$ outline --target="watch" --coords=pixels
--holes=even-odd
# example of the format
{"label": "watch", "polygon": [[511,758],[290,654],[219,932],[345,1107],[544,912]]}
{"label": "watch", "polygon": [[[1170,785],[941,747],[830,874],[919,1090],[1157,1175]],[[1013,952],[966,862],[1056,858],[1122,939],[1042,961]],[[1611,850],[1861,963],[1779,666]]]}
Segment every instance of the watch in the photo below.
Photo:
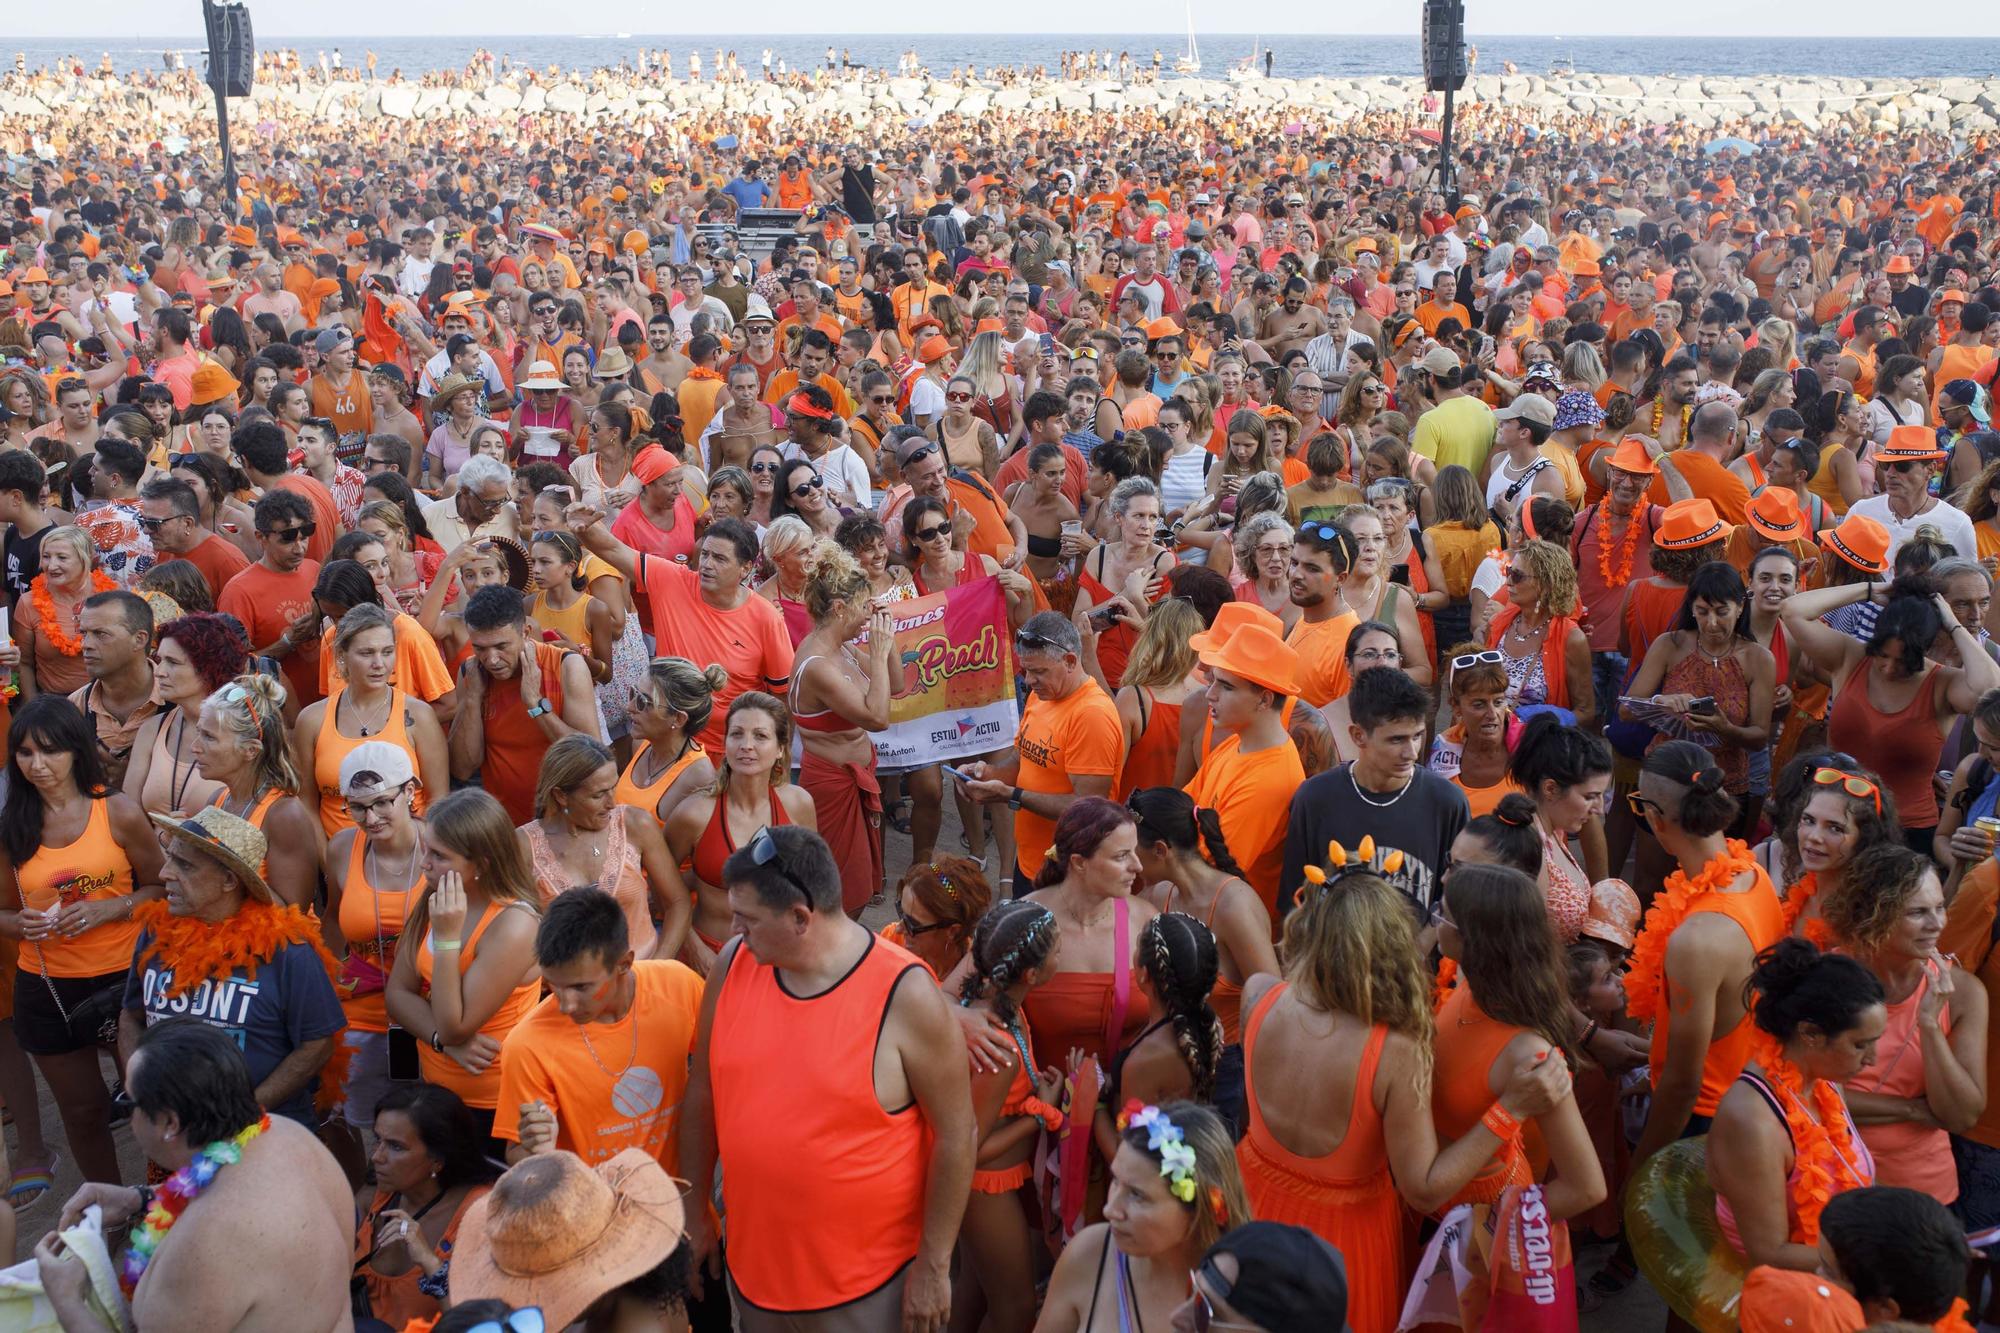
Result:
{"label": "watch", "polygon": [[551,711],[548,702],[544,700],[527,709],[527,716],[531,719],[537,719]]}
{"label": "watch", "polygon": [[1022,808],[1022,790],[1019,786],[1015,786],[1011,790],[1007,804],[1010,809],[1018,811]]}

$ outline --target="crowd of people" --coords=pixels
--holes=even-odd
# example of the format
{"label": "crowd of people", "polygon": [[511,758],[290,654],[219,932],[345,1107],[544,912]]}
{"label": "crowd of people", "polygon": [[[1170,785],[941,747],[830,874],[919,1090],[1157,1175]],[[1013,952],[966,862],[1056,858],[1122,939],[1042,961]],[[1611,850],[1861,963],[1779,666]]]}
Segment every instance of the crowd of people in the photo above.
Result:
{"label": "crowd of people", "polygon": [[[357,131],[290,119],[225,182],[116,115],[0,128],[58,149],[13,160],[0,277],[0,509],[8,754],[0,828],[0,1093],[14,1128],[0,1228],[66,1330],[125,1304],[150,1329],[1225,1331],[1571,1326],[1642,1278],[1697,1327],[1964,1327],[2000,1312],[1966,1237],[2000,1224],[2000,1112],[1990,1108],[1987,989],[2000,969],[1999,435],[1989,427],[2000,334],[2000,204],[1988,145],[1831,131],[1709,156],[1672,128],[1529,134],[1505,107],[1476,111],[1449,202],[1406,122],[1138,116],[1010,115],[925,138],[691,116],[676,155],[545,117],[513,136],[439,119]],[[966,758],[877,759],[907,682],[897,608],[988,595],[1021,705],[1009,743]],[[62,1172],[86,1180],[44,1236],[8,1228]],[[754,207],[796,209],[795,231],[755,254],[732,223]]]}

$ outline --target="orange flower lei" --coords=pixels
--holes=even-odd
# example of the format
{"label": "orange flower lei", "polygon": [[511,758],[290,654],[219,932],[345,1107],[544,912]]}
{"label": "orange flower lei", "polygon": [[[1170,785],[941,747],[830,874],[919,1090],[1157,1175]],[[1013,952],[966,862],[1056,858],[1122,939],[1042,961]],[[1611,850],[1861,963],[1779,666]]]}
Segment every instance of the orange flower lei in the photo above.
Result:
{"label": "orange flower lei", "polygon": [[[1650,434],[1657,442],[1665,414],[1666,401],[1663,395],[1655,397],[1652,408]],[[1680,420],[1681,430],[1680,444],[1686,444],[1688,429],[1693,409],[1691,405],[1682,407]]]}
{"label": "orange flower lei", "polygon": [[1628,518],[1626,536],[1618,564],[1614,570],[1611,555],[1611,543],[1607,538],[1604,521],[1599,523],[1599,542],[1598,567],[1605,588],[1624,587],[1630,580],[1638,542],[1644,527],[1644,514],[1637,511]]}
{"label": "orange flower lei", "polygon": [[1678,869],[1668,876],[1646,916],[1644,927],[1634,944],[1626,986],[1628,1013],[1636,1018],[1651,1019],[1664,1010],[1664,960],[1670,937],[1685,919],[1700,896],[1728,885],[1756,863],[1744,842],[1730,838],[1723,853],[1709,861],[1694,878]]}
{"label": "orange flower lei", "polygon": [[[46,575],[38,575],[31,581],[30,596],[39,620],[38,633],[45,638],[65,657],[77,657],[83,647],[79,632],[63,629],[59,619],[55,599],[48,586]],[[100,570],[92,570],[91,574],[92,590],[86,596],[117,589],[117,582]]]}
{"label": "orange flower lei", "polygon": [[1818,1243],[1820,1215],[1827,1202],[1839,1193],[1873,1184],[1873,1170],[1864,1170],[1857,1156],[1854,1130],[1839,1088],[1828,1080],[1816,1080],[1811,1092],[1814,1113],[1807,1113],[1801,1073],[1785,1056],[1777,1038],[1759,1029],[1753,1031],[1750,1054],[1784,1107],[1786,1124],[1794,1149],[1795,1160],[1792,1207],[1798,1219],[1790,1240],[1802,1244]]}
{"label": "orange flower lei", "polygon": [[[1786,933],[1792,932],[1802,918],[1806,907],[1818,890],[1817,873],[1808,870],[1789,887],[1781,905],[1783,927]],[[1803,936],[1822,951],[1830,949],[1836,939],[1832,927],[1822,918],[1804,918]]]}

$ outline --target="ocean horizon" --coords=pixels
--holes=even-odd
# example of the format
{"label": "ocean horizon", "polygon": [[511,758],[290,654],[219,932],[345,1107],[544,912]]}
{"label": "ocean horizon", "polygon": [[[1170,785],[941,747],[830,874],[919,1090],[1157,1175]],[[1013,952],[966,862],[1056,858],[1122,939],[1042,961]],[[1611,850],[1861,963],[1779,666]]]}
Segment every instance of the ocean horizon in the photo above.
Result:
{"label": "ocean horizon", "polygon": [[[934,76],[968,64],[979,70],[1001,65],[1056,68],[1063,51],[1098,49],[1130,53],[1135,67],[1150,67],[1156,49],[1170,72],[1189,44],[1186,32],[1147,34],[913,34],[676,35],[617,32],[587,35],[290,36],[258,33],[260,49],[297,49],[309,61],[339,51],[346,68],[359,68],[372,49],[381,77],[399,69],[405,77],[463,66],[476,50],[487,49],[518,64],[578,71],[633,62],[639,49],[671,51],[676,74],[685,77],[688,52],[698,49],[709,74],[716,50],[735,51],[742,69],[757,72],[766,46],[793,71],[823,66],[828,46],[857,66],[893,71],[900,53],[913,47]],[[1826,38],[1663,35],[1554,37],[1470,34],[1481,74],[1497,74],[1510,61],[1523,73],[1542,74],[1564,65],[1578,72],[1633,76],[1946,77],[1990,78],[2000,67],[2000,38]],[[1196,32],[1202,76],[1219,77],[1254,53],[1272,52],[1272,72],[1279,77],[1356,77],[1421,72],[1417,35],[1359,36]],[[0,45],[23,54],[31,68],[73,57],[92,71],[107,53],[119,73],[159,71],[168,50],[200,69],[203,38],[192,32],[179,35],[18,39]]]}

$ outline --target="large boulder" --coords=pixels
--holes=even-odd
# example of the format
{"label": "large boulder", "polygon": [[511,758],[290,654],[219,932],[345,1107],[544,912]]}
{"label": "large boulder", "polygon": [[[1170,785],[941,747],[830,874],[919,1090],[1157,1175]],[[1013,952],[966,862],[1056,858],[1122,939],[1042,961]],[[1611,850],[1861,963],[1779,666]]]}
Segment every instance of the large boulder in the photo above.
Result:
{"label": "large boulder", "polygon": [[379,114],[391,119],[411,119],[414,115],[423,89],[411,84],[387,85],[382,89]]}
{"label": "large boulder", "polygon": [[564,83],[547,90],[546,103],[549,110],[570,115],[581,114],[588,104],[588,95],[580,86]]}

